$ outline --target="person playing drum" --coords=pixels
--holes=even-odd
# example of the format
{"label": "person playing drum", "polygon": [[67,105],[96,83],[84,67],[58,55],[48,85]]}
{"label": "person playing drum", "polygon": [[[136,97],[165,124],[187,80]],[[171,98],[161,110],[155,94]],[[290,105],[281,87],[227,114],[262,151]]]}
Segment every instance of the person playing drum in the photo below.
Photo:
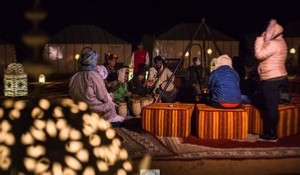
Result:
{"label": "person playing drum", "polygon": [[[150,89],[151,89],[151,93],[156,94],[161,94],[165,87],[168,82],[169,78],[171,77],[172,73],[164,64],[165,62],[165,58],[161,56],[157,56],[154,58],[154,62],[155,64],[153,67],[149,68],[149,77],[147,81],[147,88]],[[174,102],[176,98],[177,92],[177,90],[174,85],[174,80],[175,78],[173,77],[171,82],[170,82],[168,87],[167,87],[166,91],[162,96],[162,102]]]}
{"label": "person playing drum", "polygon": [[132,93],[128,90],[128,79],[129,73],[128,68],[122,68],[118,70],[118,80],[115,80],[111,88],[109,88],[109,92],[114,94],[114,99],[117,101],[128,101],[128,98],[131,97]]}
{"label": "person playing drum", "polygon": [[145,68],[141,68],[129,82],[128,85],[129,91],[132,92],[132,96],[135,97],[145,97],[147,92],[146,81],[145,83],[146,70]]}

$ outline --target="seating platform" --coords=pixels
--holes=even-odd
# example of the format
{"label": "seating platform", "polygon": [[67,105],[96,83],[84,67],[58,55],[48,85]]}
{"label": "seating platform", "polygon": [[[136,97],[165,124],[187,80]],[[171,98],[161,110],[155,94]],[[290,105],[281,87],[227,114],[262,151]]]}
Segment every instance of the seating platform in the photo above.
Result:
{"label": "seating platform", "polygon": [[199,138],[206,139],[243,139],[247,138],[248,134],[248,115],[245,109],[222,109],[216,108],[203,104],[197,104],[195,109],[196,111],[196,122],[197,134]]}

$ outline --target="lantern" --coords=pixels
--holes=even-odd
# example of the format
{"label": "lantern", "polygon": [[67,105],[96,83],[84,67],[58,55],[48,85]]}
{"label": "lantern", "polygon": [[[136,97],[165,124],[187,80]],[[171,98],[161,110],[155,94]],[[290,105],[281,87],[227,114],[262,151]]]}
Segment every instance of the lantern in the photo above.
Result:
{"label": "lantern", "polygon": [[5,69],[4,72],[4,95],[7,96],[13,96],[11,97],[20,96],[25,96],[28,94],[28,90],[27,75],[22,64],[18,63],[16,61],[14,62],[9,64],[6,71]]}
{"label": "lantern", "polygon": [[44,83],[45,81],[45,75],[44,74],[40,74],[39,77],[39,83]]}
{"label": "lantern", "polygon": [[128,81],[130,81],[133,77],[134,76],[133,71],[133,65],[131,62],[128,67],[129,67],[129,76]]}

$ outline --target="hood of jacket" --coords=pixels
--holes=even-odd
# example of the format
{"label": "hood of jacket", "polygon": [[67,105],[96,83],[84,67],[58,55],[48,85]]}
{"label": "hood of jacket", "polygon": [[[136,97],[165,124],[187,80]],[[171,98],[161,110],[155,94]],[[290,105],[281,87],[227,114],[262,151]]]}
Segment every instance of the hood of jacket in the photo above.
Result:
{"label": "hood of jacket", "polygon": [[232,69],[232,61],[230,57],[228,55],[224,54],[224,55],[219,56],[217,60],[216,64],[214,68],[214,70],[217,69],[222,66],[226,65],[231,67]]}

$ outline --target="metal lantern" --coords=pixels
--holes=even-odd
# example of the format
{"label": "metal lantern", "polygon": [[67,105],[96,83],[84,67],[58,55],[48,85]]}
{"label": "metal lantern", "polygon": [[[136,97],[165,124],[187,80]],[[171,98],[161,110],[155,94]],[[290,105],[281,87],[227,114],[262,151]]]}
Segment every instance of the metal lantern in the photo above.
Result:
{"label": "metal lantern", "polygon": [[13,96],[11,97],[20,96],[26,96],[28,93],[28,86],[27,75],[22,64],[18,63],[16,61],[14,62],[9,64],[6,71],[5,69],[4,72],[4,95],[7,96]]}

